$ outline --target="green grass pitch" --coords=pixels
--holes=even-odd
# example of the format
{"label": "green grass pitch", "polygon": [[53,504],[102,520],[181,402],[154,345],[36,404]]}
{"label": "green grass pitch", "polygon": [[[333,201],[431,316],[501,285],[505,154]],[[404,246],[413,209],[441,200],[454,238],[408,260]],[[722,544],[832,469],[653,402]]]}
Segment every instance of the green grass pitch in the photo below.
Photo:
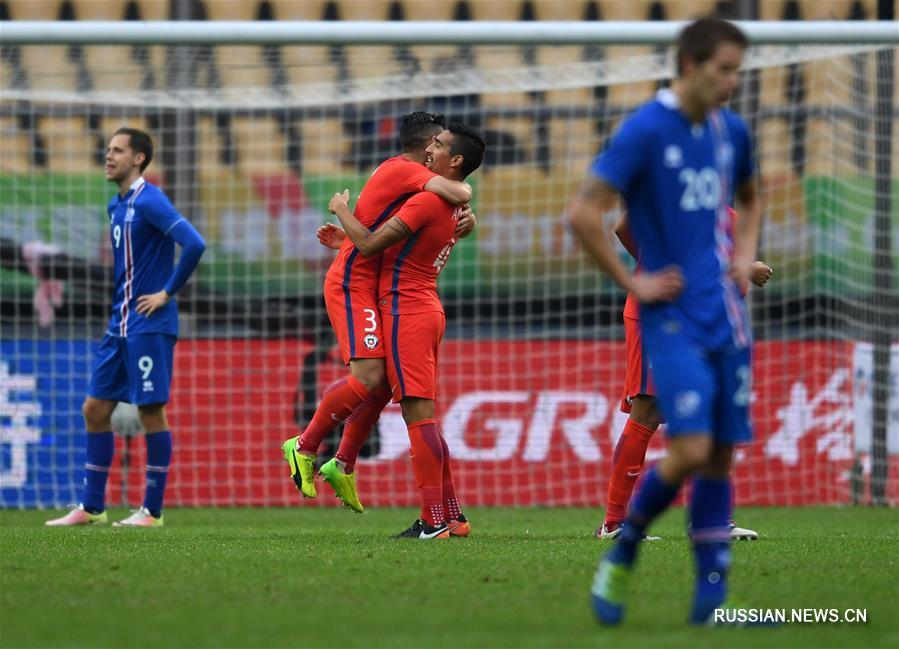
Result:
{"label": "green grass pitch", "polygon": [[683,511],[671,511],[653,528],[665,540],[643,546],[625,625],[609,630],[595,624],[588,606],[588,590],[600,551],[608,545],[590,537],[600,514],[588,509],[469,509],[473,537],[437,542],[390,539],[416,516],[413,510],[376,509],[359,516],[337,509],[255,509],[221,510],[169,508],[164,529],[42,528],[50,512],[0,511],[0,647],[21,647],[649,647],[899,647],[899,512],[864,508],[740,509],[738,521],[761,532],[762,540],[734,545],[733,597],[745,607],[867,609],[868,624],[789,624],[777,628],[697,629],[684,625],[691,595],[692,553],[683,533]]}

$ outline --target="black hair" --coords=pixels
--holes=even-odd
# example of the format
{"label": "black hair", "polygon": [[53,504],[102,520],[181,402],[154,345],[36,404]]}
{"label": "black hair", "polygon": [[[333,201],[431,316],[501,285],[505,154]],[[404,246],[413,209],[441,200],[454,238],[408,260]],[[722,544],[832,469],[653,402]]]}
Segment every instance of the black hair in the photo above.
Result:
{"label": "black hair", "polygon": [[433,137],[445,128],[445,118],[443,114],[417,111],[401,116],[400,121],[400,127],[399,134],[400,146],[403,151],[416,151],[425,148],[430,142]]}
{"label": "black hair", "polygon": [[134,153],[142,153],[146,156],[140,166],[140,171],[143,172],[153,159],[153,143],[151,137],[145,132],[135,128],[125,127],[121,127],[113,133],[113,137],[117,135],[127,135],[129,138],[129,146]]}
{"label": "black hair", "polygon": [[461,170],[463,179],[468,176],[481,166],[486,146],[483,136],[475,129],[465,124],[459,123],[452,123],[447,126],[447,130],[454,135],[450,150],[451,155],[462,155],[463,159]]}
{"label": "black hair", "polygon": [[687,58],[699,64],[711,58],[715,53],[719,45],[726,42],[735,44],[745,50],[748,46],[748,39],[744,32],[734,24],[725,20],[717,18],[702,18],[690,24],[682,30],[679,36],[677,46],[677,73],[680,77],[684,72],[684,63]]}

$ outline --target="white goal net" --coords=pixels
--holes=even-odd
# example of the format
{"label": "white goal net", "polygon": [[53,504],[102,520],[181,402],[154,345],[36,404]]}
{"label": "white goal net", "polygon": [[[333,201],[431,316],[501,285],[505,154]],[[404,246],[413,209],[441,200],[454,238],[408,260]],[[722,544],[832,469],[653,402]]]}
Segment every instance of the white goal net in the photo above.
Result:
{"label": "white goal net", "polygon": [[[104,208],[114,189],[103,180],[102,159],[106,139],[121,124],[147,129],[156,143],[157,157],[145,176],[161,185],[210,246],[194,278],[179,297],[182,325],[169,412],[176,446],[166,503],[173,505],[301,505],[279,450],[281,441],[302,431],[324,386],[343,374],[321,296],[323,276],[332,255],[314,239],[332,192],[348,187],[355,196],[377,163],[397,151],[396,120],[410,110],[431,110],[482,129],[488,144],[486,165],[471,177],[479,229],[456,247],[440,280],[448,325],[441,353],[438,412],[454,460],[461,501],[471,505],[602,505],[613,446],[626,417],[619,410],[625,363],[621,312],[625,296],[584,259],[562,217],[590,162],[622,117],[671,76],[670,52],[622,46],[235,46],[167,48],[160,46],[4,46],[0,92],[0,292],[0,507],[58,506],[77,501],[84,462],[84,434],[80,411],[95,351],[111,307],[111,259]],[[767,209],[759,256],[775,270],[769,285],[748,295],[756,339],[753,396],[755,443],[739,451],[736,474],[738,504],[826,504],[865,500],[870,475],[874,325],[895,300],[874,283],[875,217],[875,92],[878,52],[896,58],[896,50],[864,46],[769,46],[749,51],[743,83],[733,103],[754,129]],[[387,408],[359,463],[360,494],[365,505],[408,505],[417,502],[405,428],[397,406]],[[143,444],[124,411],[116,427],[121,434],[109,495],[112,505],[139,503],[143,485]],[[891,470],[888,499],[896,503],[899,465],[899,355],[894,346],[889,423]],[[894,179],[890,238],[894,263],[899,249],[898,185]],[[650,459],[665,449],[661,433],[650,448]],[[332,436],[319,455],[325,460],[337,447]],[[338,501],[322,496],[304,506],[332,505]]]}

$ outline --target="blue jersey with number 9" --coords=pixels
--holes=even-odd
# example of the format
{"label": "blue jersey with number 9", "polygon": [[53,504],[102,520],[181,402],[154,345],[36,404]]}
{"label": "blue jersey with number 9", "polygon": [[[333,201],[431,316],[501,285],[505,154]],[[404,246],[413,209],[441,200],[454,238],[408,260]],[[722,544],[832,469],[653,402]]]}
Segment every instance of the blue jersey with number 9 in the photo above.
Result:
{"label": "blue jersey with number 9", "polygon": [[137,298],[143,295],[156,293],[164,289],[172,273],[175,251],[175,241],[167,236],[183,218],[159,187],[146,182],[141,176],[123,197],[116,193],[109,203],[110,235],[114,256],[114,273],[115,283],[112,312],[108,332],[111,336],[124,337],[138,334],[161,333],[178,336],[178,318],[176,302],[172,299],[149,317],[136,313]]}

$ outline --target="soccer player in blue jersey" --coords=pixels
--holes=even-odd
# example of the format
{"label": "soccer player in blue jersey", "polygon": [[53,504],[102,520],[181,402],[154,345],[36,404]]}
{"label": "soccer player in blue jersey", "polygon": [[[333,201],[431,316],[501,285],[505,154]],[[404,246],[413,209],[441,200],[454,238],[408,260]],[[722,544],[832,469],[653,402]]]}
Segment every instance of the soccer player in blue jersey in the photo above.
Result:
{"label": "soccer player in blue jersey", "polygon": [[[106,523],[105,488],[115,448],[110,416],[119,401],[136,404],[144,430],[147,450],[146,493],[142,508],[114,526],[151,527],[163,525],[162,507],[167,475],[172,453],[172,438],[165,412],[172,376],[174,347],[178,333],[178,312],[173,297],[193,273],[206,246],[201,236],[175,208],[159,188],[145,181],[142,174],[153,158],[153,142],[145,132],[131,128],[119,128],[107,144],[105,176],[119,188],[107,207],[114,258],[115,288],[111,321],[96,355],[87,396],[82,407],[87,433],[87,451],[82,502],[65,516],[47,522],[48,527]],[[179,262],[174,266],[175,243],[182,247]]]}
{"label": "soccer player in blue jersey", "polygon": [[[650,471],[632,502],[616,544],[600,561],[592,589],[593,610],[601,623],[616,624],[623,619],[627,587],[645,529],[672,503],[685,479],[693,477],[690,523],[697,567],[696,588],[689,620],[703,624],[725,602],[730,558],[729,514],[731,489],[730,472],[734,444],[749,441],[750,362],[751,334],[739,287],[747,284],[755,255],[761,219],[751,142],[747,127],[737,115],[719,107],[735,89],[747,39],[731,22],[704,18],[685,27],[678,40],[676,81],[627,118],[594,163],[590,176],[571,206],[570,222],[585,249],[610,276],[639,300],[643,336],[656,381],[657,404],[668,424],[669,454]],[[628,211],[629,226],[640,251],[642,272],[633,276],[616,255],[603,224],[603,215],[617,206],[620,196]],[[729,258],[728,207],[735,197],[741,213],[734,235],[734,255]]]}

